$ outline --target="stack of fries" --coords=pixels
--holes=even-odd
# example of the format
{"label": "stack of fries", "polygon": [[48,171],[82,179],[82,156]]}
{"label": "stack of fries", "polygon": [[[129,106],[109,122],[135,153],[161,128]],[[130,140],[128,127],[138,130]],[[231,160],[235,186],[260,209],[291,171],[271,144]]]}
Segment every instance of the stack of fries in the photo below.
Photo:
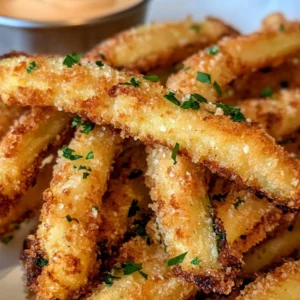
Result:
{"label": "stack of fries", "polygon": [[22,221],[41,209],[40,220],[37,230],[26,238],[21,258],[25,268],[29,295],[36,299],[110,299],[225,299],[299,299],[300,279],[299,251],[300,247],[300,166],[298,158],[300,151],[300,83],[299,79],[300,23],[286,20],[280,13],[266,16],[259,31],[243,37],[234,29],[217,19],[209,18],[200,23],[189,18],[180,22],[146,25],[119,34],[103,42],[84,56],[75,53],[62,57],[29,56],[22,53],[11,53],[0,59],[0,96],[1,102],[0,139],[0,232],[6,244],[13,238],[12,230]]}

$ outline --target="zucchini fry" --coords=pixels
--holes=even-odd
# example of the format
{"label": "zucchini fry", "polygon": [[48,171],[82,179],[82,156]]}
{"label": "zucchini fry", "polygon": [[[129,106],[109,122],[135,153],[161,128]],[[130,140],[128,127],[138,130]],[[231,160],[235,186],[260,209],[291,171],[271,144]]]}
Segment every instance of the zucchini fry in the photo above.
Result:
{"label": "zucchini fry", "polygon": [[[184,260],[173,268],[175,273],[182,276],[188,281],[193,281],[207,293],[212,291],[220,293],[229,293],[234,285],[234,281],[239,268],[239,260],[229,248],[226,243],[226,235],[219,221],[214,219],[210,200],[207,194],[207,187],[204,168],[199,168],[184,157],[176,157],[177,161],[176,166],[171,158],[172,154],[170,150],[162,147],[156,147],[154,150],[148,149],[148,161],[147,183],[151,191],[150,195],[154,203],[152,207],[156,214],[158,227],[165,245],[170,261],[174,258],[184,255]],[[230,268],[231,272],[226,272],[226,268]]]}
{"label": "zucchini fry", "polygon": [[58,112],[51,108],[33,108],[22,115],[9,133],[7,133],[0,143],[0,162],[1,166],[0,175],[0,217],[6,216],[10,208],[27,190],[34,182],[38,168],[47,150],[53,144],[58,144],[64,135],[63,133],[70,119],[70,115],[62,112]]}
{"label": "zucchini fry", "polygon": [[86,56],[89,60],[104,60],[104,62],[116,67],[123,67],[141,72],[146,72],[155,68],[162,67],[169,67],[176,63],[181,61],[201,48],[215,42],[223,36],[237,34],[237,31],[220,20],[213,18],[208,18],[201,22],[196,22],[189,18],[183,21],[168,23],[156,23],[142,26],[125,31],[105,41],[90,51]]}
{"label": "zucchini fry", "polygon": [[254,121],[259,123],[263,127],[264,127],[269,134],[278,140],[287,135],[289,135],[296,131],[300,126],[300,89],[295,89],[293,90],[282,90],[279,92],[266,99],[262,98],[256,100],[252,99],[241,102],[239,105],[243,114]]}
{"label": "zucchini fry", "polygon": [[300,220],[299,215],[294,222],[287,226],[282,228],[281,230],[277,230],[274,235],[267,240],[258,245],[245,254],[243,258],[245,264],[243,268],[247,276],[252,275],[257,272],[265,269],[265,268],[281,262],[287,257],[292,254],[295,250],[300,249]]}
{"label": "zucchini fry", "polygon": [[263,300],[267,299],[286,300],[286,299],[293,300],[298,300],[300,292],[300,261],[293,261],[286,263],[280,267],[276,268],[274,271],[269,273],[265,276],[263,275],[258,277],[254,282],[247,285],[245,289],[241,291],[241,295],[235,299],[240,300]]}
{"label": "zucchini fry", "polygon": [[[265,67],[278,65],[286,58],[300,52],[300,23],[294,22],[289,22],[285,24],[285,31],[265,31],[254,33],[248,36],[243,36],[223,39],[217,44],[218,48],[218,54],[212,55],[206,51],[201,51],[187,59],[184,63],[185,69],[170,77],[168,81],[168,85],[171,89],[180,90],[184,93],[199,93],[204,97],[210,101],[220,98],[228,86],[228,84],[238,77],[255,69],[260,69]],[[209,74],[209,76],[201,74],[202,73]]]}
{"label": "zucchini fry", "polygon": [[[111,256],[116,254],[117,250],[128,237],[135,234],[137,226],[141,226],[142,218],[151,213],[148,207],[150,200],[149,191],[144,182],[144,175],[146,171],[146,155],[145,148],[141,143],[128,140],[124,143],[124,148],[122,153],[117,159],[109,181],[107,191],[103,198],[102,212],[101,215],[102,223],[98,235],[98,244],[100,247],[101,258],[106,259],[102,256],[104,251]],[[105,265],[106,261],[103,261],[101,268]],[[139,235],[143,235],[142,231]]]}
{"label": "zucchini fry", "polygon": [[[119,151],[119,137],[106,127],[96,127],[86,135],[79,127],[68,147],[64,146],[60,152],[60,157],[54,169],[54,174],[49,188],[44,193],[44,203],[35,242],[33,248],[27,250],[27,262],[31,258],[35,265],[27,263],[27,274],[29,279],[30,289],[40,299],[76,299],[85,288],[89,278],[97,271],[96,252],[97,232],[101,221],[100,216],[102,200],[101,199],[106,189],[107,180],[111,171],[111,167],[116,151]],[[32,281],[32,274],[39,273],[34,283]]]}
{"label": "zucchini fry", "polygon": [[5,105],[4,103],[0,101],[0,141],[4,135],[5,134],[9,131],[10,127],[12,126],[14,122],[20,115],[24,110],[23,108],[10,106]]}
{"label": "zucchini fry", "polygon": [[201,103],[199,110],[185,109],[179,108],[179,100],[188,99],[179,92],[171,94],[169,90],[138,75],[133,76],[125,72],[119,72],[105,65],[101,67],[81,60],[81,65],[73,65],[71,69],[63,65],[63,60],[55,58],[34,57],[38,69],[28,75],[26,71],[27,65],[34,59],[30,57],[7,58],[0,61],[0,96],[5,103],[39,106],[54,106],[69,112],[75,112],[87,117],[95,123],[109,124],[123,131],[123,135],[138,138],[143,142],[150,145],[157,143],[173,149],[177,142],[180,146],[179,152],[188,154],[195,163],[202,163],[213,171],[234,180],[240,185],[247,186],[272,199],[276,204],[296,209],[300,208],[300,171],[299,162],[292,158],[269,136],[260,128],[255,125],[242,121],[242,116],[235,110],[229,113],[211,103]]}
{"label": "zucchini fry", "polygon": [[[171,269],[167,265],[167,256],[162,245],[157,244],[147,245],[144,239],[137,237],[123,245],[118,261],[117,268],[113,268],[111,272],[104,277],[105,283],[99,285],[88,299],[91,300],[117,300],[121,299],[134,300],[166,300],[183,300],[193,296],[197,290],[196,286],[187,282],[181,278],[173,275]],[[124,276],[124,269],[119,269],[124,263],[128,265],[129,260],[134,264],[141,264],[141,270]],[[119,278],[114,278],[114,276]]]}
{"label": "zucchini fry", "polygon": [[261,241],[266,238],[268,232],[270,232],[279,225],[283,217],[283,212],[279,209],[276,208],[265,199],[261,199],[255,196],[246,190],[238,190],[235,185],[227,181],[220,179],[218,179],[211,194],[212,201],[216,216],[222,221],[226,234],[228,243],[238,252],[241,253],[248,251],[253,246],[257,244]]}
{"label": "zucchini fry", "polygon": [[13,231],[16,225],[21,223],[27,218],[32,216],[37,210],[41,208],[42,204],[42,194],[45,189],[49,186],[52,176],[54,162],[50,161],[52,158],[52,161],[54,157],[52,154],[44,160],[48,162],[42,167],[37,176],[36,183],[33,187],[30,187],[28,191],[20,198],[19,202],[14,203],[13,207],[10,207],[9,211],[5,216],[0,218],[0,236],[7,233]]}

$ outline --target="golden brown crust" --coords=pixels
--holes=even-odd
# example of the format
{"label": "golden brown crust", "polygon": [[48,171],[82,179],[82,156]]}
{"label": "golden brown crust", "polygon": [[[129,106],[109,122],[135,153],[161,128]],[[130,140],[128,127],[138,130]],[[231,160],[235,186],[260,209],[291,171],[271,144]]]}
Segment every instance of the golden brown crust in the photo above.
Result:
{"label": "golden brown crust", "polygon": [[285,31],[265,31],[254,33],[250,35],[231,38],[224,38],[218,43],[219,53],[213,56],[205,51],[201,51],[187,59],[183,65],[191,67],[187,70],[181,70],[175,75],[171,76],[168,81],[168,85],[171,89],[180,90],[185,93],[198,93],[211,101],[220,98],[212,84],[207,84],[196,80],[197,72],[203,72],[211,75],[211,83],[216,81],[224,92],[230,83],[238,77],[255,69],[259,69],[269,66],[275,66],[279,64],[286,58],[300,51],[300,23],[294,22],[285,23]]}
{"label": "golden brown crust", "polygon": [[[159,233],[163,240],[166,250],[170,259],[186,253],[186,255],[183,262],[173,268],[175,273],[183,277],[188,281],[192,281],[199,285],[205,293],[214,292],[229,294],[233,286],[239,269],[239,261],[234,252],[227,246],[225,233],[214,218],[210,201],[207,192],[207,187],[204,169],[197,166],[192,163],[186,158],[178,156],[176,166],[171,158],[172,152],[168,149],[161,147],[156,147],[154,150],[148,149],[148,162],[147,183],[151,190],[151,197],[155,203],[151,206],[156,214],[156,219]],[[195,258],[200,260],[200,264],[193,264],[192,262]],[[231,270],[226,272],[227,268]]]}
{"label": "golden brown crust", "polygon": [[113,37],[106,40],[86,54],[87,59],[95,61],[102,60],[106,63],[116,67],[123,67],[140,72],[146,72],[160,67],[167,68],[189,56],[189,55],[206,46],[217,41],[220,38],[227,35],[236,35],[237,31],[220,20],[215,18],[208,18],[201,23],[193,21],[190,17],[185,20],[171,23],[153,23],[128,30],[120,33]]}
{"label": "golden brown crust", "polygon": [[14,125],[9,133],[7,133],[0,143],[0,161],[1,165],[0,178],[0,216],[5,216],[8,212],[14,201],[18,201],[18,198],[23,195],[34,182],[41,162],[47,151],[51,145],[59,144],[65,134],[67,125],[70,119],[69,115],[62,112],[58,112],[52,108],[32,108],[24,113]]}
{"label": "golden brown crust", "polygon": [[[71,155],[82,155],[81,158],[68,159],[64,155],[63,149],[56,165],[50,187],[44,193],[45,202],[40,219],[41,223],[37,231],[36,240],[33,252],[28,254],[32,257],[41,256],[49,262],[43,267],[41,273],[33,283],[29,281],[31,291],[35,293],[42,299],[77,299],[81,291],[87,286],[89,277],[93,276],[97,270],[96,253],[97,232],[100,224],[101,199],[106,189],[106,183],[109,176],[114,156],[119,149],[120,138],[106,127],[97,126],[87,134],[81,133],[81,127],[77,130],[76,135],[69,144],[68,148],[74,150]],[[27,267],[28,277],[34,271]],[[92,152],[94,157],[88,158],[88,153]]]}
{"label": "golden brown crust", "polygon": [[284,300],[288,299],[291,300],[295,300],[299,299],[300,287],[300,261],[294,261],[292,262],[288,262],[269,273],[265,276],[260,276],[252,283],[246,286],[245,290],[242,290],[240,296],[235,299],[239,300],[262,300],[269,299]]}
{"label": "golden brown crust", "polygon": [[[257,126],[244,122],[240,123],[231,121],[226,115],[212,115],[206,111],[212,104],[202,105],[199,111],[184,110],[167,101],[164,97],[169,91],[158,84],[150,82],[138,75],[134,76],[139,82],[139,87],[129,86],[122,84],[131,80],[132,75],[114,70],[107,66],[101,68],[91,63],[81,62],[81,66],[76,65],[71,68],[62,66],[62,59],[52,58],[34,57],[39,69],[27,75],[26,66],[33,59],[24,57],[16,59],[6,59],[0,61],[0,74],[1,80],[0,91],[1,99],[7,103],[38,106],[53,105],[66,111],[76,112],[98,123],[110,124],[117,128],[122,129],[124,136],[133,136],[150,145],[156,143],[173,148],[177,141],[180,145],[179,152],[188,154],[195,163],[205,163],[211,170],[216,171],[242,185],[250,187],[254,190],[258,190],[273,199],[275,203],[297,209],[300,205],[300,197],[299,184],[300,172],[299,163],[291,157]],[[183,95],[179,92],[174,95],[179,99],[183,99]],[[13,79],[15,83],[11,85]]]}

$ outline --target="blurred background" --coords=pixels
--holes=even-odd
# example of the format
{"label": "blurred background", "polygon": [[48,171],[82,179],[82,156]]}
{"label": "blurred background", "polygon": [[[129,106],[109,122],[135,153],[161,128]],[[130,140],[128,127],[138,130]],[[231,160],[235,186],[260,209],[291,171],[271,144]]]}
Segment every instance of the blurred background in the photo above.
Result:
{"label": "blurred background", "polygon": [[250,32],[257,29],[262,18],[270,12],[279,11],[285,13],[288,18],[297,18],[300,14],[300,0],[248,0],[244,1],[232,0],[225,1],[221,0],[0,0],[0,55],[13,50],[24,51],[30,53],[52,53],[85,52],[103,39],[129,27],[146,22],[183,19],[188,15],[200,20],[209,15],[218,17],[235,26],[244,33]]}

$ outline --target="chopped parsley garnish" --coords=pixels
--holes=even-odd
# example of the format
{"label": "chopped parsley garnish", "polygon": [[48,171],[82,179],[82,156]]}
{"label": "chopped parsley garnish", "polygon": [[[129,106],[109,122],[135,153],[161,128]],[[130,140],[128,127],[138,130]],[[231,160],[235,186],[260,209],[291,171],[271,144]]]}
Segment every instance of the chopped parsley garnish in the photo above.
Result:
{"label": "chopped parsley garnish", "polygon": [[124,268],[123,273],[125,275],[129,275],[137,271],[143,270],[142,269],[142,263],[136,263],[129,261],[128,261],[124,264]]}
{"label": "chopped parsley garnish", "polygon": [[183,253],[167,261],[167,266],[172,266],[177,265],[183,262],[188,252],[184,252],[186,253]]}
{"label": "chopped parsley garnish", "polygon": [[192,259],[190,263],[194,265],[199,265],[200,263],[200,261],[198,257],[196,257]]}
{"label": "chopped parsley garnish", "polygon": [[233,205],[236,210],[237,210],[240,204],[244,203],[246,202],[238,197]]}
{"label": "chopped parsley garnish", "polygon": [[206,99],[202,96],[198,94],[190,94],[190,99],[197,101],[200,103],[208,103],[207,99]]}
{"label": "chopped parsley garnish", "polygon": [[143,78],[152,82],[158,82],[159,81],[159,77],[156,75],[145,75]]}
{"label": "chopped parsley garnish", "polygon": [[74,166],[74,169],[83,170],[89,171],[89,172],[93,170],[91,168],[87,166],[80,165],[78,166]]}
{"label": "chopped parsley garnish", "polygon": [[172,152],[172,156],[171,156],[173,160],[173,163],[174,165],[177,164],[177,159],[176,161],[177,154],[179,150],[179,143],[176,143],[174,147]]}
{"label": "chopped parsley garnish", "polygon": [[169,92],[168,94],[164,95],[164,99],[165,98],[174,104],[178,106],[180,106],[181,103],[180,102],[175,96],[175,93],[173,92]]}
{"label": "chopped parsley garnish", "polygon": [[198,72],[196,78],[197,81],[207,84],[211,84],[211,78],[210,74],[205,73],[201,72]]}
{"label": "chopped parsley garnish", "polygon": [[91,174],[87,172],[83,172],[83,177],[81,178],[86,179],[87,179],[87,177]]}
{"label": "chopped parsley garnish", "polygon": [[148,279],[148,274],[144,273],[143,271],[139,271],[139,274],[146,279]]}
{"label": "chopped parsley garnish", "polygon": [[216,55],[219,51],[219,49],[217,45],[214,45],[214,46],[206,48],[207,53],[209,53],[211,55]]}
{"label": "chopped parsley garnish", "polygon": [[112,286],[113,284],[113,279],[120,279],[121,277],[114,276],[110,273],[106,273],[103,278],[104,283],[108,286]]}
{"label": "chopped parsley garnish", "polygon": [[48,263],[48,260],[42,257],[38,258],[35,260],[35,266],[38,267],[43,267],[47,265],[48,265],[49,261]]}
{"label": "chopped parsley garnish", "polygon": [[219,102],[214,104],[218,107],[222,109],[224,113],[225,116],[230,116],[231,120],[235,122],[241,122],[246,120],[245,116],[242,114],[240,108],[238,108],[225,104]]}
{"label": "chopped parsley garnish", "polygon": [[223,94],[223,92],[221,88],[217,82],[215,81],[214,80],[213,86],[215,90],[218,94],[220,96],[224,95]]}
{"label": "chopped parsley garnish", "polygon": [[79,223],[78,219],[74,218],[72,218],[69,214],[68,216],[67,214],[66,219],[68,222],[74,221],[78,223]]}
{"label": "chopped parsley garnish", "polygon": [[88,134],[94,129],[95,125],[94,123],[86,123],[82,121],[81,117],[77,116],[75,116],[72,121],[72,125],[70,126],[75,127],[80,126],[84,129],[80,130],[80,133]]}
{"label": "chopped parsley garnish", "polygon": [[198,24],[192,24],[190,27],[190,29],[194,30],[197,34],[198,33],[200,32],[200,25]]}
{"label": "chopped parsley garnish", "polygon": [[284,24],[280,24],[279,29],[280,32],[282,32],[286,29],[285,28]]}
{"label": "chopped parsley garnish", "polygon": [[102,67],[104,66],[103,62],[101,61],[96,61],[96,65],[101,68]]}
{"label": "chopped parsley garnish", "polygon": [[75,64],[79,64],[80,59],[83,57],[83,54],[72,53],[72,54],[67,55],[64,60],[63,63],[63,65],[65,65],[69,68],[70,68]]}
{"label": "chopped parsley garnish", "polygon": [[27,68],[27,72],[28,74],[32,72],[33,70],[37,70],[38,68],[35,62],[36,61],[32,61],[28,66]]}
{"label": "chopped parsley garnish", "polygon": [[61,150],[63,154],[62,153],[63,157],[64,157],[68,159],[73,161],[79,159],[83,157],[82,155],[75,154],[75,155],[71,153],[75,152],[76,151],[66,146],[63,146],[63,148]]}
{"label": "chopped parsley garnish", "polygon": [[133,77],[132,77],[129,82],[122,83],[125,85],[131,85],[135,87],[139,87],[140,86],[140,82]]}
{"label": "chopped parsley garnish", "polygon": [[87,160],[92,159],[94,158],[94,154],[93,151],[90,151],[86,156],[86,158]]}
{"label": "chopped parsley garnish", "polygon": [[92,208],[92,212],[98,212],[99,211],[99,207],[97,206],[93,206]]}
{"label": "chopped parsley garnish", "polygon": [[13,235],[9,235],[4,237],[3,237],[1,241],[3,242],[1,243],[7,244],[12,240],[14,236]]}
{"label": "chopped parsley garnish", "polygon": [[271,97],[273,94],[273,90],[271,88],[267,87],[265,88],[260,92],[260,96],[263,97]]}
{"label": "chopped parsley garnish", "polygon": [[136,228],[135,228],[134,232],[136,235],[141,237],[145,239],[148,246],[149,244],[150,246],[150,236],[147,234],[146,229],[146,224],[137,224]]}
{"label": "chopped parsley garnish", "polygon": [[221,202],[221,201],[225,200],[226,196],[227,198],[228,193],[223,193],[225,194],[215,194],[212,198],[212,200],[215,200]]}
{"label": "chopped parsley garnish", "polygon": [[138,210],[139,212],[140,208],[138,205],[138,200],[134,200],[136,199],[133,200],[128,212],[128,216],[129,218],[135,216],[137,212]]}
{"label": "chopped parsley garnish", "polygon": [[182,109],[189,109],[198,110],[200,107],[199,103],[195,101],[194,102],[191,98],[187,101],[183,102],[183,104],[181,106]]}
{"label": "chopped parsley garnish", "polygon": [[133,169],[129,175],[128,174],[128,179],[131,179],[129,180],[134,179],[140,177],[143,173],[143,171],[139,169]]}

